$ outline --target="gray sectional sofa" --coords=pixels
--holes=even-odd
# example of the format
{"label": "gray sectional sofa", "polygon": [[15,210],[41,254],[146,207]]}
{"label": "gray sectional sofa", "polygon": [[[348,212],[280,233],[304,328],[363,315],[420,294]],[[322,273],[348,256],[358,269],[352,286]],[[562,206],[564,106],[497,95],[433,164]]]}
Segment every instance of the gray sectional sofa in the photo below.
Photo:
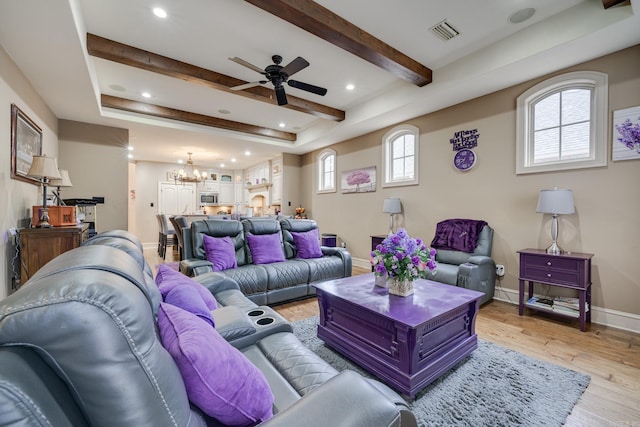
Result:
{"label": "gray sectional sofa", "polygon": [[[313,284],[322,281],[350,276],[352,268],[351,254],[343,248],[321,247],[321,256],[313,258],[298,258],[298,250],[292,233],[302,233],[319,230],[316,221],[305,219],[295,219],[251,218],[240,221],[232,220],[205,220],[192,222],[190,227],[182,230],[185,259],[180,262],[180,271],[189,276],[196,276],[213,271],[214,266],[207,258],[204,242],[205,235],[216,238],[230,237],[234,244],[237,267],[222,270],[215,273],[232,280],[249,299],[258,304],[269,305],[307,297],[315,295]],[[269,236],[276,235],[280,242],[276,250],[282,252],[283,261],[258,264],[249,244],[250,236]]]}
{"label": "gray sectional sofa", "polygon": [[[100,234],[49,262],[16,292],[0,302],[0,426],[92,426],[96,427],[129,426],[219,426],[223,424],[194,405],[186,391],[187,380],[166,348],[161,317],[166,304],[142,253],[142,246],[137,238],[124,231],[114,231]],[[273,395],[273,417],[257,424],[265,426],[416,426],[416,420],[402,399],[386,386],[349,371],[339,373],[301,344],[291,331],[291,326],[268,307],[260,307],[244,296],[233,279],[217,273],[201,274],[195,280],[205,286],[220,306],[212,311],[216,332],[263,374]],[[213,378],[214,382],[223,381],[221,376]],[[232,390],[236,383],[224,384]],[[199,283],[191,283],[200,292]]]}

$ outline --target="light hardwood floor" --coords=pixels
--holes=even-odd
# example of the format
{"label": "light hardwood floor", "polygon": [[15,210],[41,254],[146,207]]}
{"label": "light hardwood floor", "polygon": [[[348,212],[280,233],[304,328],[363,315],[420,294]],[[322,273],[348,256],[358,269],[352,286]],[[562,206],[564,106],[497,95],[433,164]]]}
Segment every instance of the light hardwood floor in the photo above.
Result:
{"label": "light hardwood floor", "polygon": [[[640,334],[633,333],[594,324],[589,325],[586,332],[580,332],[578,321],[529,312],[520,317],[516,305],[500,301],[491,301],[480,308],[476,323],[476,332],[480,338],[542,360],[582,372],[591,376],[590,384],[566,421],[566,426],[640,426]],[[319,314],[315,298],[279,305],[273,308],[290,321],[295,321]],[[153,251],[145,255],[152,266],[162,262]],[[354,267],[353,274],[364,274],[367,270]],[[175,255],[168,251],[167,260]]]}

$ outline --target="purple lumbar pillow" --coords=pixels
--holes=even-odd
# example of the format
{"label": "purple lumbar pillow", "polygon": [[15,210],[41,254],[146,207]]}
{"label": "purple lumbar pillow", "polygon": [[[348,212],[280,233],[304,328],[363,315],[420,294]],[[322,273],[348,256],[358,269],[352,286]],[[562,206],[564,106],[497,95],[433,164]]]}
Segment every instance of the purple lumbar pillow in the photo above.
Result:
{"label": "purple lumbar pillow", "polygon": [[216,238],[203,234],[203,241],[207,260],[213,264],[213,271],[220,271],[237,267],[237,261],[235,255],[235,247],[233,242],[230,237],[226,236],[221,238]]}
{"label": "purple lumbar pillow", "polygon": [[319,241],[318,233],[318,229],[313,229],[305,232],[291,232],[297,251],[297,257],[306,259],[311,258],[319,258],[323,256]]}
{"label": "purple lumbar pillow", "polygon": [[205,413],[226,425],[242,426],[255,425],[272,417],[273,394],[263,374],[239,351],[222,338],[218,332],[192,314],[169,304],[161,303],[158,313],[158,325],[163,345],[174,359],[182,376],[189,400]]}
{"label": "purple lumbar pillow", "polygon": [[208,323],[213,327],[215,327],[213,316],[205,304],[204,301],[196,289],[190,286],[178,286],[169,291],[164,300],[164,302],[180,308],[194,314]]}
{"label": "purple lumbar pillow", "polygon": [[284,253],[280,237],[280,233],[275,233],[271,234],[267,234],[259,235],[247,234],[247,240],[254,264],[267,264],[269,263],[285,261]]}
{"label": "purple lumbar pillow", "polygon": [[158,267],[155,281],[164,299],[169,292],[174,288],[178,286],[189,286],[195,288],[202,298],[206,306],[210,310],[214,310],[218,308],[217,302],[209,290],[199,283],[185,275],[169,267],[164,264],[160,264]]}

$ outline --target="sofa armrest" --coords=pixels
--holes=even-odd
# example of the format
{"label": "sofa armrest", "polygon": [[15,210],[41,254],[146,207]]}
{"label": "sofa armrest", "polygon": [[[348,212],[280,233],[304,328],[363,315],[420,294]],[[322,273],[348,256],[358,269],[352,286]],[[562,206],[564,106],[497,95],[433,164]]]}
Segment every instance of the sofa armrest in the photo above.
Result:
{"label": "sofa armrest", "polygon": [[179,270],[182,273],[190,277],[194,277],[203,274],[208,273],[213,271],[213,267],[212,263],[206,260],[202,260],[197,258],[195,259],[187,259],[180,261]]}
{"label": "sofa armrest", "polygon": [[469,263],[477,265],[491,265],[495,268],[495,261],[491,257],[479,255],[475,255],[477,256],[472,256],[468,259],[467,263]]}
{"label": "sofa armrest", "polygon": [[344,371],[323,384],[304,396],[294,404],[259,426],[270,427],[300,425],[307,427],[323,427],[327,426],[362,427],[380,426],[415,427],[417,423],[414,416],[404,404],[398,405],[390,400],[366,379],[352,371]]}
{"label": "sofa armrest", "polygon": [[484,256],[475,256],[470,258],[468,262],[460,265],[457,274],[457,286],[482,292],[485,294],[480,300],[480,304],[484,304],[493,298],[495,291],[496,269],[495,261],[492,258]]}
{"label": "sofa armrest", "polygon": [[338,247],[333,247],[321,246],[321,248],[323,255],[336,256],[341,257],[344,267],[344,273],[343,277],[350,277],[352,273],[352,259],[350,253],[346,249]]}

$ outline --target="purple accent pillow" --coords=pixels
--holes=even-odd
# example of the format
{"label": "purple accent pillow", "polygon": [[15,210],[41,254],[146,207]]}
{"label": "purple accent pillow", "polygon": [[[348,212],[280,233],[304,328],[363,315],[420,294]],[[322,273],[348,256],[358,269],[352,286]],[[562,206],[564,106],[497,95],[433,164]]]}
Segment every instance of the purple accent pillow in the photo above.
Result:
{"label": "purple accent pillow", "polygon": [[221,238],[216,238],[203,234],[203,241],[207,260],[213,264],[213,271],[220,271],[233,268],[237,268],[237,261],[235,255],[235,247],[233,242],[230,237],[226,236]]}
{"label": "purple accent pillow", "polygon": [[247,240],[254,264],[267,264],[269,263],[285,261],[284,253],[280,237],[280,233],[275,233],[271,234],[267,234],[259,235],[247,234]]}
{"label": "purple accent pillow", "polygon": [[272,417],[273,394],[263,374],[238,350],[225,341],[216,330],[208,326],[194,315],[170,304],[161,303],[158,312],[158,325],[163,345],[173,358],[182,376],[189,400],[205,413],[226,425],[255,425]]}
{"label": "purple accent pillow", "polygon": [[297,257],[306,259],[311,258],[321,258],[323,254],[320,246],[318,234],[318,229],[313,229],[305,232],[291,232],[297,251]]}
{"label": "purple accent pillow", "polygon": [[164,302],[183,309],[193,314],[207,322],[214,328],[215,326],[214,320],[210,311],[206,306],[203,299],[195,288],[188,286],[177,286],[167,293]]}
{"label": "purple accent pillow", "polygon": [[193,287],[198,291],[206,306],[210,310],[214,310],[218,308],[217,302],[209,290],[189,277],[177,271],[172,269],[164,264],[160,264],[158,267],[155,281],[162,295],[163,299],[165,299],[167,294],[175,287],[184,285]]}

